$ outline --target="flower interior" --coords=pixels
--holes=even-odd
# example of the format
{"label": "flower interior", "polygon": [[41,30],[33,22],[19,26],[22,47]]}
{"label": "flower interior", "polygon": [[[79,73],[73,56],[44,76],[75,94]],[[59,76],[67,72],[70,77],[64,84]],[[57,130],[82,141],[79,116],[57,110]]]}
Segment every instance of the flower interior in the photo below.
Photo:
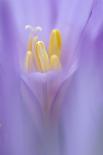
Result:
{"label": "flower interior", "polygon": [[46,47],[44,42],[39,40],[39,38],[37,34],[38,31],[41,31],[41,29],[40,27],[32,28],[31,26],[27,25],[26,28],[27,29],[29,28],[31,31],[30,37],[29,38],[27,50],[26,55],[25,63],[26,71],[29,72],[37,71],[38,72],[47,72],[53,70],[60,70],[61,68],[61,60],[60,62],[61,56],[62,39],[60,31],[58,29],[54,29],[52,30],[50,36],[49,45],[50,46]]}

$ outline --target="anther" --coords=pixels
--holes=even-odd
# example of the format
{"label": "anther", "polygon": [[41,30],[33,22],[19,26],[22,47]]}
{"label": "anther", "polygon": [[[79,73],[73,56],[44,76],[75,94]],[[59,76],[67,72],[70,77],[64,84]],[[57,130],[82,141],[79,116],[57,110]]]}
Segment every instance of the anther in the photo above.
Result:
{"label": "anther", "polygon": [[53,30],[52,31],[50,36],[49,49],[49,54],[50,56],[54,54],[58,56],[60,59],[61,51],[62,41],[60,31],[56,29],[55,29]]}
{"label": "anther", "polygon": [[36,61],[37,63],[38,70],[39,70],[43,72],[45,72],[49,70],[49,60],[45,45],[42,41],[38,41],[35,46]]}
{"label": "anther", "polygon": [[27,72],[31,72],[33,69],[33,55],[31,51],[27,51],[26,56],[25,65]]}

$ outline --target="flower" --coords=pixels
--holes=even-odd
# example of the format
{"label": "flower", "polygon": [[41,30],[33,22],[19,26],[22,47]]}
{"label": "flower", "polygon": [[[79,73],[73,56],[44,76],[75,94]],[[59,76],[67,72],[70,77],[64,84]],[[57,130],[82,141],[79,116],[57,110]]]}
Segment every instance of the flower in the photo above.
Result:
{"label": "flower", "polygon": [[[85,3],[80,0],[74,0],[70,1],[66,0],[54,1],[46,0],[45,1],[38,0],[38,2],[31,0],[24,3],[23,1],[3,0],[0,7],[1,12],[0,33],[0,87],[0,125],[0,154],[5,155],[11,154],[12,155],[31,155],[35,154],[40,155],[48,154],[61,155],[79,155],[101,154],[102,150],[101,141],[99,137],[102,136],[102,122],[101,124],[102,116],[102,71],[102,25],[103,21],[100,17],[103,11],[103,4],[102,0],[95,1],[91,0],[87,0]],[[39,66],[46,57],[48,61],[43,61],[45,67],[39,70],[38,68],[32,71],[31,63],[32,53],[27,53],[26,66],[26,72],[24,68],[25,59],[27,48],[26,46],[27,34],[24,30],[24,25],[29,24],[35,26],[40,25],[44,30],[39,34],[42,41],[36,42],[36,53],[37,51],[36,59],[38,63],[38,52],[45,52],[45,45],[48,45],[48,36],[51,30],[56,27],[60,30],[62,35],[63,45],[61,52],[61,60],[56,57],[56,68],[53,62],[48,69],[49,65],[47,55],[42,59],[40,61]],[[59,32],[57,29],[55,32]]]}

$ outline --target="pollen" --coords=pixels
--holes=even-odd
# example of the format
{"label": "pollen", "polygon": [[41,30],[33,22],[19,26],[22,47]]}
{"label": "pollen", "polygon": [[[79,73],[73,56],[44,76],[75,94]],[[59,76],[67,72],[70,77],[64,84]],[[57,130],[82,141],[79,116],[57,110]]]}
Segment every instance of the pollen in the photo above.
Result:
{"label": "pollen", "polygon": [[49,41],[49,45],[46,49],[46,46],[44,42],[39,40],[39,35],[36,33],[42,30],[41,29],[40,27],[33,28],[32,26],[27,25],[26,28],[27,29],[31,30],[31,32],[28,41],[26,56],[25,63],[25,67],[27,72],[37,71],[38,72],[47,72],[51,70],[60,70],[62,66],[61,63],[61,54],[62,42],[62,38],[59,30],[57,29],[53,29],[51,32]]}

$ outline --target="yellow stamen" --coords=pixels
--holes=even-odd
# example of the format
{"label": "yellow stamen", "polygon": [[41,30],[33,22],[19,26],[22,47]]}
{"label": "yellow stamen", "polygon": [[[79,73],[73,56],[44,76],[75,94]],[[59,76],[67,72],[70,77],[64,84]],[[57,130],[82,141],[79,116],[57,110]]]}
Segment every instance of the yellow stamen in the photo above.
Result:
{"label": "yellow stamen", "polygon": [[60,59],[61,51],[62,41],[60,31],[56,29],[55,29],[53,30],[52,31],[50,37],[49,50],[49,54],[50,56],[54,54],[58,56]]}
{"label": "yellow stamen", "polygon": [[52,55],[50,58],[50,66],[52,70],[59,70],[61,68],[61,64],[59,59],[57,55]]}
{"label": "yellow stamen", "polygon": [[26,68],[27,71],[30,72],[32,71],[33,67],[33,56],[32,51],[27,51],[25,64]]}
{"label": "yellow stamen", "polygon": [[61,54],[62,39],[61,36],[60,31],[57,29],[52,30],[51,32],[49,45],[48,52],[47,51],[45,45],[42,41],[38,41],[38,37],[37,32],[41,31],[41,27],[33,27],[29,25],[25,25],[27,26],[25,28],[30,30],[31,32],[29,38],[27,50],[26,59],[25,64],[27,71],[33,71],[34,67],[37,71],[44,72],[46,72],[50,70],[50,69],[55,70],[57,70],[61,68],[60,58]]}
{"label": "yellow stamen", "polygon": [[29,38],[27,50],[30,51],[32,51],[32,38]]}
{"label": "yellow stamen", "polygon": [[28,45],[27,51],[28,49],[28,51],[32,51],[32,49],[35,44],[38,40],[38,36],[33,37],[35,38],[29,38]]}
{"label": "yellow stamen", "polygon": [[43,71],[44,72],[49,70],[49,60],[48,56],[44,43],[42,41],[38,41],[35,46],[35,51],[36,59],[38,70]]}
{"label": "yellow stamen", "polygon": [[35,45],[38,40],[38,36],[35,36],[33,39],[32,44],[33,42],[33,46],[35,46]]}

